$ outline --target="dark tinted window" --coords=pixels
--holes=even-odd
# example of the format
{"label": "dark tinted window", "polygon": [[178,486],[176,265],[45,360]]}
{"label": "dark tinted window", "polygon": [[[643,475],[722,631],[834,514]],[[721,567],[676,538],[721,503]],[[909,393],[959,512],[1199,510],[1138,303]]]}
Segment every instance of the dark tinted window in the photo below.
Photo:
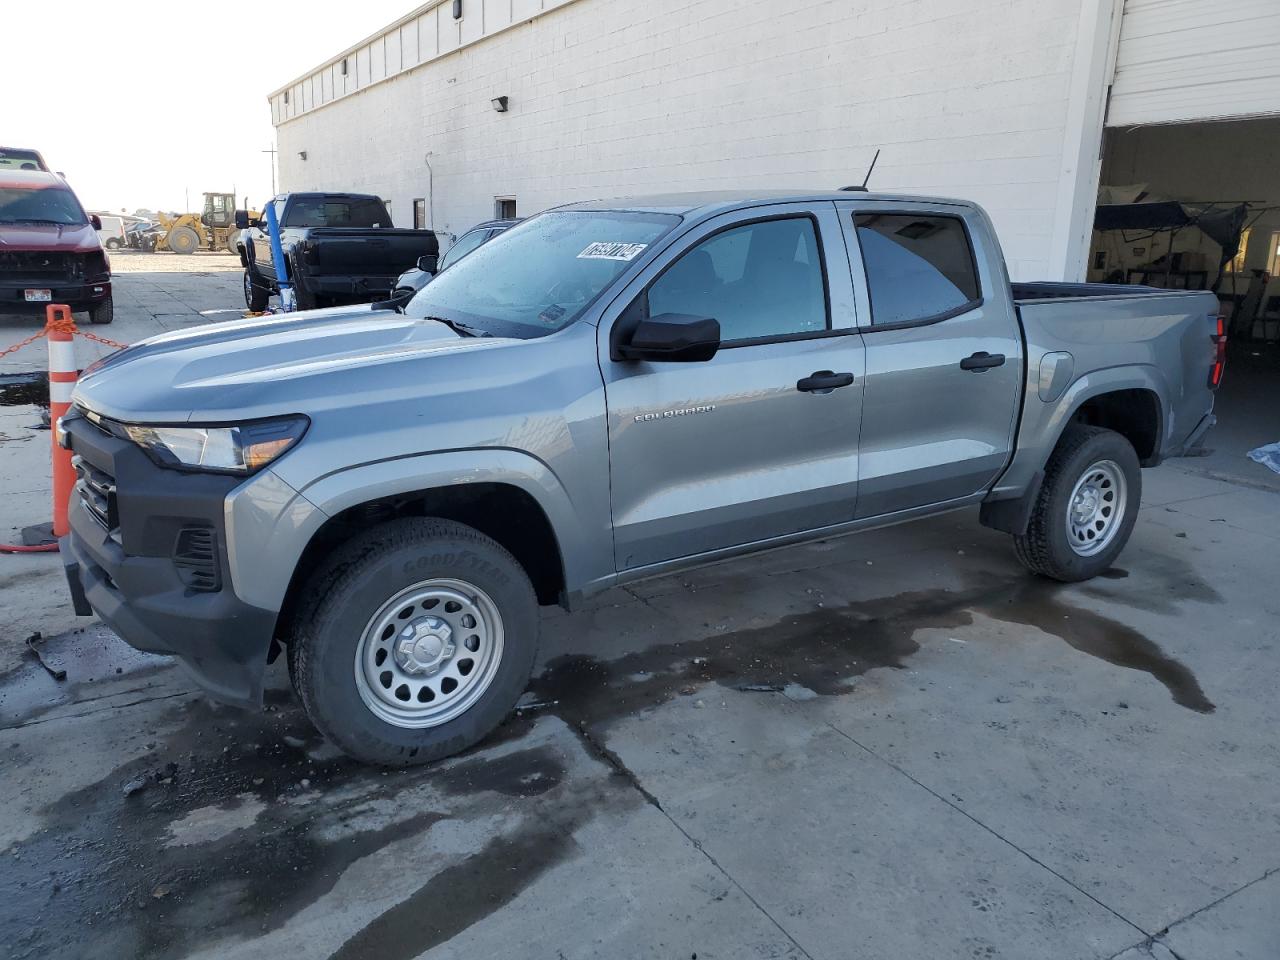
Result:
{"label": "dark tinted window", "polygon": [[0,188],[0,222],[47,222],[67,225],[87,223],[87,219],[75,196],[67,189],[50,187],[33,189],[17,188]]}
{"label": "dark tinted window", "polygon": [[722,341],[729,341],[819,331],[827,328],[826,294],[814,223],[807,216],[758,222],[718,233],[681,256],[649,287],[649,316],[672,313],[714,318],[720,322]]}
{"label": "dark tinted window", "polygon": [[869,288],[873,324],[899,323],[925,319],[954,310],[979,298],[979,288],[972,251],[962,221],[951,217],[870,213],[854,216]]}
{"label": "dark tinted window", "polygon": [[373,198],[348,200],[314,197],[295,199],[289,208],[284,226],[291,227],[345,227],[362,228],[391,226],[390,217],[381,201]]}

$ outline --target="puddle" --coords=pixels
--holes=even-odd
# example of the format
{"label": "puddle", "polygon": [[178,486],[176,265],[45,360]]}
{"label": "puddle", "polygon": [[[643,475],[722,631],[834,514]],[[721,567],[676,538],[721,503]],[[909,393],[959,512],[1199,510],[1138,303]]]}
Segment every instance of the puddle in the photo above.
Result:
{"label": "puddle", "polygon": [[443,869],[410,897],[378,916],[331,955],[328,960],[362,960],[375,957],[381,960],[409,960],[447,941],[491,913],[507,905],[535,879],[572,854],[577,847],[568,830],[556,823],[540,824],[513,836],[498,836],[489,841],[481,851],[459,863]]}
{"label": "puddle", "polygon": [[[710,636],[699,640],[651,647],[607,662],[579,654],[557,658],[529,686],[534,700],[555,703],[552,709],[572,722],[605,723],[669,700],[711,681],[726,687],[769,690],[796,685],[822,696],[850,693],[853,680],[873,668],[901,668],[920,646],[912,637],[919,629],[970,626],[975,612],[996,620],[1037,628],[1064,641],[1074,649],[1121,667],[1145,672],[1163,684],[1176,703],[1203,714],[1215,709],[1189,669],[1131,626],[1069,602],[1069,587],[1019,574],[975,576],[976,586],[955,590],[916,591],[805,612],[772,625]],[[1145,596],[1136,604],[1147,608],[1166,601]]]}
{"label": "puddle", "polygon": [[[181,957],[200,944],[237,936],[256,937],[275,929],[328,893],[351,864],[399,841],[420,835],[444,819],[473,816],[485,793],[497,795],[491,804],[530,802],[565,783],[564,762],[547,742],[466,756],[440,766],[402,771],[373,770],[338,756],[315,760],[319,737],[296,705],[261,714],[221,709],[196,699],[165,711],[158,727],[179,726],[145,756],[123,765],[96,783],[67,794],[43,812],[42,829],[3,852],[0,894],[7,906],[0,920],[0,937],[15,958]],[[471,875],[467,924],[501,904],[484,891],[503,889],[508,900],[562,855],[570,835],[550,836],[547,817],[530,817],[529,825],[504,838],[511,850],[485,848],[452,869],[455,880]],[[606,805],[599,797],[577,801],[558,796],[545,802],[585,819]],[[366,936],[388,943],[405,922],[392,909]],[[439,809],[425,809],[417,792],[427,789],[441,801]],[[503,855],[523,851],[527,869],[513,870]],[[424,903],[441,895],[437,876],[423,888]],[[23,757],[15,749],[5,761],[16,776]],[[415,957],[424,947],[381,954],[385,957]],[[141,788],[126,797],[123,785],[141,780]],[[424,914],[415,912],[412,921],[421,927]]]}
{"label": "puddle", "polygon": [[0,406],[18,406],[33,405],[46,407],[50,404],[47,372],[33,372],[0,375]]}

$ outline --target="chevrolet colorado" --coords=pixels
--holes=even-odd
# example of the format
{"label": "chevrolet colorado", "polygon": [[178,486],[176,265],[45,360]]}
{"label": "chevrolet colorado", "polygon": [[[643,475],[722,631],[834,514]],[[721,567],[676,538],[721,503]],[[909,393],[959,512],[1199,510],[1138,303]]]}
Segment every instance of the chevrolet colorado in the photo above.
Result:
{"label": "chevrolet colorado", "polygon": [[1122,286],[1011,283],[988,217],[971,202],[869,194],[684,195],[573,204],[527,219],[469,254],[397,309],[368,305],[267,317],[164,334],[118,352],[85,372],[58,432],[80,473],[62,551],[78,613],[95,613],[135,647],[177,655],[214,697],[244,705],[260,703],[265,665],[283,650],[303,704],[319,730],[352,756],[390,766],[425,762],[473,745],[500,722],[525,688],[538,645],[538,604],[573,605],[603,588],[735,555],[979,505],[981,522],[1012,534],[1018,556],[1034,574],[1074,582],[1103,572],[1125,545],[1138,515],[1143,468],[1183,452],[1212,425],[1213,392],[1222,376],[1223,339],[1213,295]]}

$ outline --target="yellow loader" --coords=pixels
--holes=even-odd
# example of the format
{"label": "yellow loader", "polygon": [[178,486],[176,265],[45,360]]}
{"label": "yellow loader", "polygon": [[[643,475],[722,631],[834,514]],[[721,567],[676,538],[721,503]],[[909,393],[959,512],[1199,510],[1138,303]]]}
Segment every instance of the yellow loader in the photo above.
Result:
{"label": "yellow loader", "polygon": [[[234,244],[240,233],[234,226],[235,194],[206,192],[204,196],[204,209],[202,214],[187,213],[172,217],[159,213],[157,218],[164,231],[157,241],[156,251],[167,249],[180,254],[190,254],[202,249],[215,251],[222,250],[237,252]],[[252,210],[248,213],[251,218],[261,218],[261,212]]]}

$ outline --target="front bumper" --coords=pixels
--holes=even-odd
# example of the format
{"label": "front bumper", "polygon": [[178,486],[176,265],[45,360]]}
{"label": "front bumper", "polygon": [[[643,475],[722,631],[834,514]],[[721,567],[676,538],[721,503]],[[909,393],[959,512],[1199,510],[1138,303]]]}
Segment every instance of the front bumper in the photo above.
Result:
{"label": "front bumper", "polygon": [[[88,282],[75,282],[44,279],[25,279],[6,276],[0,279],[0,313],[34,313],[43,315],[49,303],[68,305],[73,312],[86,311],[101,304],[111,296],[111,278]],[[51,291],[51,301],[29,302],[24,299],[26,289],[47,289]]]}
{"label": "front bumper", "polygon": [[[228,570],[223,502],[240,480],[234,477],[183,473],[158,467],[133,443],[110,434],[80,417],[63,421],[81,474],[72,495],[68,513],[71,533],[59,543],[78,614],[86,605],[133,647],[145,651],[175,656],[189,669],[198,684],[216,699],[243,706],[260,706],[264,671],[278,613],[247,604],[234,594]],[[183,551],[191,530],[200,530],[211,559],[195,584]]]}

